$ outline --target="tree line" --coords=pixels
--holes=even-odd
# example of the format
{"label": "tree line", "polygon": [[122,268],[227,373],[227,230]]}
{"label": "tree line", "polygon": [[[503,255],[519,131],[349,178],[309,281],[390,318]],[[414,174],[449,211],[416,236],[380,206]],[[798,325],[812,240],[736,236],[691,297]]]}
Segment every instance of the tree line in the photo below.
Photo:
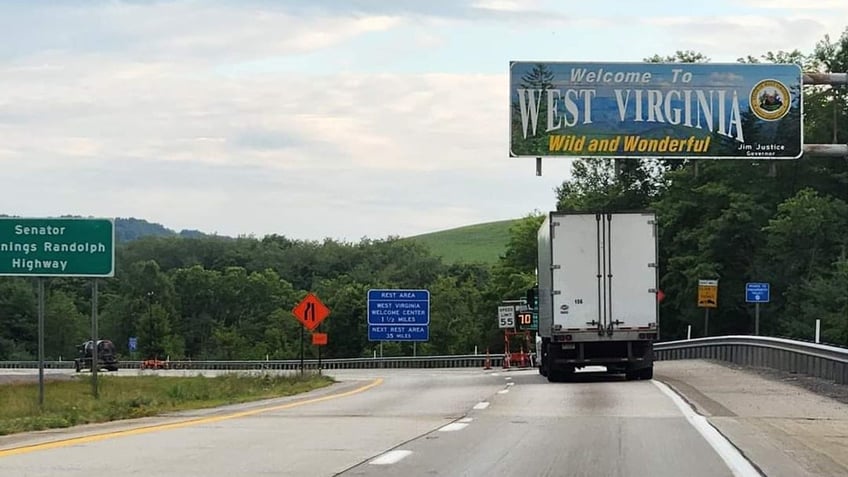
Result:
{"label": "tree line", "polygon": [[[290,311],[311,290],[332,310],[319,329],[330,337],[322,353],[324,357],[370,356],[379,345],[367,339],[367,291],[372,288],[404,288],[427,289],[431,292],[430,342],[416,344],[419,355],[472,353],[502,346],[496,327],[495,310],[500,299],[530,287],[534,278],[525,274],[514,277],[510,267],[475,264],[445,264],[417,242],[391,237],[384,240],[365,239],[357,243],[301,241],[275,235],[262,238],[174,237],[147,237],[117,246],[116,252],[116,277],[99,281],[99,330],[102,338],[111,339],[125,358],[196,359],[294,359],[300,354],[301,327]],[[77,278],[53,278],[48,281],[45,314],[45,347],[47,359],[73,358],[78,344],[90,337],[91,281]],[[33,279],[7,278],[0,280],[0,359],[32,359],[37,353],[36,298]],[[385,342],[383,355],[412,354],[412,343]],[[137,337],[137,354],[128,352],[129,337]],[[316,355],[307,331],[307,357]]]}

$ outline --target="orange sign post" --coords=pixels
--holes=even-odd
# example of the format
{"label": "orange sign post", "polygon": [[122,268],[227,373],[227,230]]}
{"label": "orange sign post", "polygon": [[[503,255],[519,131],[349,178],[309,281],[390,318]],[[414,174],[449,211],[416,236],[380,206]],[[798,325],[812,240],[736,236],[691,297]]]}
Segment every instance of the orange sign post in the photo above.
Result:
{"label": "orange sign post", "polygon": [[[298,321],[302,323],[301,334],[301,343],[300,364],[301,374],[304,374],[304,329],[315,330],[325,318],[329,317],[330,311],[320,300],[315,294],[309,293],[292,311],[292,313]],[[313,344],[316,344],[316,335],[324,335],[324,344],[326,344],[326,334],[321,333],[317,333],[313,335]],[[320,367],[320,353],[319,355],[319,369]]]}

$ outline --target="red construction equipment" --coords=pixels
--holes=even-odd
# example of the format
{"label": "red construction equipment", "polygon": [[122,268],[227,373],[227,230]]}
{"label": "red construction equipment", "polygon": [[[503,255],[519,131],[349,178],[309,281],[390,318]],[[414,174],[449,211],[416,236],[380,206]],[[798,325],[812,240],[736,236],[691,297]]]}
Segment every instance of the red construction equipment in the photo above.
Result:
{"label": "red construction equipment", "polygon": [[[526,330],[520,331],[504,330],[504,369],[508,369],[514,364],[521,368],[525,368],[530,367],[530,359],[529,352],[525,352],[525,350],[530,350],[530,331]],[[514,353],[510,351],[510,338],[515,336],[524,337],[524,344],[521,344],[520,351]]]}

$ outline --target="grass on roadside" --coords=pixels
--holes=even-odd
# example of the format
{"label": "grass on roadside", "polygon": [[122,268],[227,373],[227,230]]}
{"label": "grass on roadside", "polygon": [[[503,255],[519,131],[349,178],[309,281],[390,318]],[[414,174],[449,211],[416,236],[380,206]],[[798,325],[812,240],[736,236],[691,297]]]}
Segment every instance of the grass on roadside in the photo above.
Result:
{"label": "grass on roadside", "polygon": [[42,409],[38,404],[38,383],[0,385],[0,435],[53,428],[60,428],[83,424],[149,416],[181,410],[204,408],[297,394],[326,386],[333,382],[331,378],[319,374],[295,375],[269,375],[229,374],[215,377],[180,377],[146,376],[116,377],[104,376],[99,377],[99,400],[93,399],[90,379],[76,379],[68,381],[53,381],[45,384],[45,401]]}

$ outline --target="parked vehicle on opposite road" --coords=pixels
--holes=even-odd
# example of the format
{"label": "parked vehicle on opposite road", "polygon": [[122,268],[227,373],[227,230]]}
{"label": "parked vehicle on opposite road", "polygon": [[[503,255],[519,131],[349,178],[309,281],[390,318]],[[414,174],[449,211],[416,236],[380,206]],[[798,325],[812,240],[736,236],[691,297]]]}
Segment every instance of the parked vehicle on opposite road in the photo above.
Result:
{"label": "parked vehicle on opposite road", "polygon": [[[118,361],[115,347],[112,341],[108,340],[97,340],[97,357],[99,366],[98,369],[105,369],[109,371],[118,371]],[[89,340],[77,346],[79,357],[75,358],[75,371],[79,372],[83,369],[92,369],[93,341]]]}

